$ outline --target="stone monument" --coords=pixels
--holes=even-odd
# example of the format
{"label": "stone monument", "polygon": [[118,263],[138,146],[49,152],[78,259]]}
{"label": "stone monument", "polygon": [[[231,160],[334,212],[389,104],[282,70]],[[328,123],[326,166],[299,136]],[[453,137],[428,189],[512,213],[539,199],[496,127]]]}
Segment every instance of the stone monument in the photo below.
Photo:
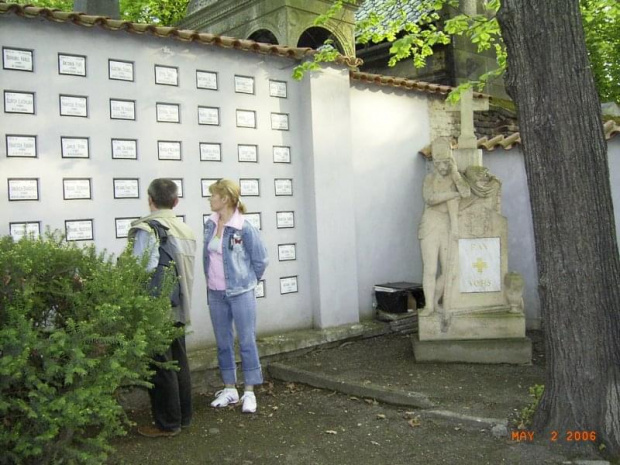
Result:
{"label": "stone monument", "polygon": [[[432,144],[434,171],[426,176],[423,188],[425,207],[419,230],[424,270],[423,281],[426,305],[418,314],[418,334],[413,336],[414,353],[417,361],[432,361],[486,363],[531,363],[531,342],[525,335],[525,318],[522,299],[523,279],[518,273],[508,273],[507,219],[501,214],[501,182],[483,166],[474,164],[460,171],[445,140],[437,140]],[[478,149],[474,146],[473,127],[462,124],[459,151],[468,160],[482,160],[481,154],[474,154]],[[451,160],[449,169],[445,169],[445,160]],[[467,109],[466,101],[462,107],[462,115]],[[472,132],[463,137],[463,130]]]}

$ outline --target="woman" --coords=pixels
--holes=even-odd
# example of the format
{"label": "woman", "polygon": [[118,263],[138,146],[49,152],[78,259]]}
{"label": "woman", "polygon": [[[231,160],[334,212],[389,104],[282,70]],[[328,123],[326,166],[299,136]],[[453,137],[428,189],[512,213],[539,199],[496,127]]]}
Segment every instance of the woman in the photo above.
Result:
{"label": "woman", "polygon": [[225,407],[240,401],[236,386],[236,369],[234,348],[233,321],[239,340],[242,368],[244,379],[244,393],[242,397],[242,413],[254,413],[257,407],[254,386],[263,382],[262,374],[255,337],[256,319],[256,301],[254,289],[261,278],[268,263],[267,253],[258,232],[243,216],[246,207],[240,202],[240,187],[231,180],[221,179],[209,187],[212,214],[205,222],[203,262],[207,285],[208,305],[216,339],[219,365],[225,388],[217,392],[211,407]]}

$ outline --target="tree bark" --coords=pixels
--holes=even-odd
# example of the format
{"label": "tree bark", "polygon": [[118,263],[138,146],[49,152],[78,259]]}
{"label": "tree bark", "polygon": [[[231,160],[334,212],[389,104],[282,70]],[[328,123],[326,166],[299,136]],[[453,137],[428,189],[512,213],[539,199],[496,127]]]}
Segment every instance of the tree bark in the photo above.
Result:
{"label": "tree bark", "polygon": [[[578,0],[502,0],[498,18],[508,53],[507,89],[517,106],[532,208],[547,359],[545,390],[534,418],[534,427],[539,437],[579,448],[581,452],[592,452],[602,443],[612,457],[620,457],[620,262],[614,224],[606,145],[601,122],[601,110],[588,60],[578,4]],[[597,441],[585,440],[576,431],[594,432]]]}

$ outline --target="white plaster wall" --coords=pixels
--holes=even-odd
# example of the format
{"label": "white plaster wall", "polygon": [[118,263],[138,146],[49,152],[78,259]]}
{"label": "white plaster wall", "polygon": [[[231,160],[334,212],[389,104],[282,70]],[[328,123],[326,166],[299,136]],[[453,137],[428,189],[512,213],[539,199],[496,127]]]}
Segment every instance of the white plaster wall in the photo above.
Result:
{"label": "white plaster wall", "polygon": [[417,230],[424,206],[422,198],[422,185],[426,170],[426,161],[417,152],[430,142],[428,95],[388,88],[355,83],[351,87],[353,166],[355,177],[355,226],[357,242],[360,317],[371,318],[373,314],[372,301],[374,284],[399,281],[421,282],[422,274],[421,253],[417,236]]}
{"label": "white plaster wall", "polygon": [[[271,263],[266,272],[266,297],[258,300],[258,335],[311,327],[313,304],[309,281],[309,264],[314,258],[315,251],[307,247],[303,231],[312,221],[307,215],[301,135],[304,130],[299,112],[303,98],[300,84],[291,79],[292,60],[123,32],[114,32],[40,20],[27,20],[14,16],[2,16],[0,20],[0,42],[3,46],[34,50],[34,73],[0,69],[0,90],[36,92],[36,115],[0,114],[0,235],[9,234],[9,222],[40,221],[43,228],[63,229],[67,219],[94,219],[94,245],[118,255],[127,240],[115,238],[115,218],[141,216],[148,213],[146,190],[151,180],[157,177],[183,178],[184,196],[176,210],[193,230],[199,240],[191,331],[188,342],[191,347],[213,344],[214,338],[206,304],[205,283],[201,265],[203,215],[210,213],[207,199],[201,196],[200,178],[260,178],[260,197],[245,197],[249,212],[260,212],[262,217],[262,236],[267,245]],[[7,178],[39,177],[40,201],[8,202]],[[5,134],[37,135],[38,159],[6,158]],[[62,159],[60,151],[60,135],[90,138],[90,159]],[[92,200],[63,201],[63,177],[92,178]],[[59,117],[59,94],[88,96],[88,118]],[[58,52],[87,56],[87,77],[58,75]],[[138,160],[111,160],[111,138],[138,138]],[[136,121],[109,120],[109,98],[136,100]],[[113,199],[112,178],[140,178],[140,199]],[[108,58],[135,62],[135,82],[108,80]],[[155,102],[180,103],[181,124],[157,123],[155,116]],[[160,161],[157,156],[157,140],[181,140],[183,161]],[[179,67],[179,87],[154,85],[154,64]],[[200,162],[198,147],[200,142],[222,142],[222,162]],[[220,107],[220,126],[200,126],[197,122],[197,105]],[[196,89],[195,74],[197,69],[218,72],[219,91]],[[238,143],[258,144],[259,163],[238,163],[237,152]],[[236,128],[235,109],[256,110],[258,129]],[[235,74],[255,77],[255,95],[235,94],[233,84]],[[277,244],[297,243],[297,261],[278,262]],[[292,164],[273,164],[272,145],[291,146]],[[274,178],[292,178],[294,196],[275,197]],[[295,229],[276,229],[276,211],[295,211]],[[290,131],[271,130],[270,112],[289,113]],[[288,99],[269,97],[269,79],[287,81]],[[280,295],[279,278],[297,275],[299,293]]]}
{"label": "white plaster wall", "polygon": [[524,302],[527,328],[540,328],[541,311],[538,290],[538,279],[533,228],[529,193],[523,155],[518,147],[507,151],[500,148],[492,152],[483,152],[483,164],[489,168],[490,172],[502,181],[502,214],[508,218],[508,270],[519,272],[525,279]]}

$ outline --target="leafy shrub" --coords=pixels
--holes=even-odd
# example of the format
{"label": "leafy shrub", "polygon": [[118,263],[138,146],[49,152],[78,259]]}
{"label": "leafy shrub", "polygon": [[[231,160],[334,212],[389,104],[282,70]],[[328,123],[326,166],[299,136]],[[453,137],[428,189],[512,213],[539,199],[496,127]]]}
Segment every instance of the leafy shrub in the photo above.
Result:
{"label": "leafy shrub", "polygon": [[130,385],[148,386],[150,354],[165,350],[178,332],[171,323],[169,297],[153,298],[148,290],[149,273],[127,250],[116,261],[104,253],[97,253],[93,247],[80,247],[63,241],[60,235],[48,233],[40,239],[25,239],[15,242],[8,236],[0,238],[0,464],[102,464],[112,449],[108,442],[111,437],[124,434],[129,422],[117,400],[118,388]]}

